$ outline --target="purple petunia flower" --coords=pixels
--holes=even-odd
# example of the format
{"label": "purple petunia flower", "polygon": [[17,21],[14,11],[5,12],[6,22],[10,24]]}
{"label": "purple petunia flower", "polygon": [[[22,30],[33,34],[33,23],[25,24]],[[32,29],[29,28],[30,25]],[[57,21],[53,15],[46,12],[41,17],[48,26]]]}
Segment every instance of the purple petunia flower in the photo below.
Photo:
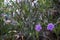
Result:
{"label": "purple petunia flower", "polygon": [[54,24],[50,23],[47,25],[47,30],[48,30],[52,31],[54,28]]}
{"label": "purple petunia flower", "polygon": [[36,24],[38,25],[35,25],[35,30],[39,32],[42,28],[40,24]]}

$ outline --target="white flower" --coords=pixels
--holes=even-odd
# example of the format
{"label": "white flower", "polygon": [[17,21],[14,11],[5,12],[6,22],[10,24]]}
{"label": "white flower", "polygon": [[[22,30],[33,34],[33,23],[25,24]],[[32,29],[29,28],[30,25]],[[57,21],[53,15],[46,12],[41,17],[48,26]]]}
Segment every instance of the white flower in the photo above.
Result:
{"label": "white flower", "polygon": [[5,5],[9,3],[11,1],[9,0],[4,0],[4,3]]}
{"label": "white flower", "polygon": [[32,1],[35,3],[37,3],[38,0],[34,0],[36,1]]}
{"label": "white flower", "polygon": [[20,11],[18,10],[17,8],[16,12]]}
{"label": "white flower", "polygon": [[38,0],[36,0],[32,2],[32,6],[34,7],[34,4],[37,3]]}
{"label": "white flower", "polygon": [[21,2],[23,0],[17,0],[17,3]]}
{"label": "white flower", "polygon": [[17,9],[16,11],[18,15],[20,15],[20,11]]}
{"label": "white flower", "polygon": [[11,22],[11,20],[7,20],[4,22],[9,23]]}
{"label": "white flower", "polygon": [[9,0],[4,0],[4,2],[8,3],[9,2],[11,1]]}
{"label": "white flower", "polygon": [[37,3],[37,1],[32,1],[35,3]]}
{"label": "white flower", "polygon": [[4,18],[4,22],[7,24],[11,23],[11,20],[5,20]]}
{"label": "white flower", "polygon": [[32,1],[32,5],[34,8],[34,3]]}
{"label": "white flower", "polygon": [[[11,1],[10,3],[11,0],[5,0],[4,0],[4,4],[7,5],[7,4],[12,5]],[[12,0],[14,2],[15,4],[16,0]]]}

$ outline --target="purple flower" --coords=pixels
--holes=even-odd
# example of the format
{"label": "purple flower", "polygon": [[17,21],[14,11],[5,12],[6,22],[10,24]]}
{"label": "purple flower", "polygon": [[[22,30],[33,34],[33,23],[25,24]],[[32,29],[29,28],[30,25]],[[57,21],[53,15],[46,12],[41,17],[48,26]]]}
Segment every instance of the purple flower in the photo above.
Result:
{"label": "purple flower", "polygon": [[48,30],[52,31],[54,28],[54,24],[50,23],[47,25],[47,30]]}
{"label": "purple flower", "polygon": [[35,30],[39,32],[42,28],[40,24],[36,24],[38,25],[35,25]]}

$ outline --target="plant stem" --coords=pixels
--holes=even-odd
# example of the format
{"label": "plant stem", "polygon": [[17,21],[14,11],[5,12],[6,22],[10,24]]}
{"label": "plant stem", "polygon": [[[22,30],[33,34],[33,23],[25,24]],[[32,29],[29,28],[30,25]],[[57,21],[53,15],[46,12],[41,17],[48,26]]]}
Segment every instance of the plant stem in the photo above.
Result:
{"label": "plant stem", "polygon": [[39,40],[38,36],[38,32],[36,32],[36,36],[37,40]]}

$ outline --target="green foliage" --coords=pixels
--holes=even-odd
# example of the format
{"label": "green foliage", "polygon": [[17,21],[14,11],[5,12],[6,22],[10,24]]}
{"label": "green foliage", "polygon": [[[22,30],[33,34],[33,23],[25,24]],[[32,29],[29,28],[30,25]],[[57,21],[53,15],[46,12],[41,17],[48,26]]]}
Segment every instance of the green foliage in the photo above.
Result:
{"label": "green foliage", "polygon": [[[0,38],[1,36],[3,40],[5,35],[6,35],[6,38],[9,39],[10,39],[11,36],[12,40],[14,40],[16,34],[19,34],[21,32],[23,34],[25,34],[23,35],[28,37],[26,38],[32,37],[32,40],[38,40],[39,34],[41,32],[36,32],[35,29],[35,25],[39,23],[42,25],[42,29],[43,28],[41,33],[45,32],[43,31],[47,29],[44,28],[46,28],[48,23],[53,23],[57,25],[55,29],[52,31],[55,32],[57,35],[60,31],[60,24],[56,24],[58,18],[54,19],[56,20],[54,22],[53,16],[53,12],[51,12],[55,9],[51,8],[52,6],[55,7],[52,5],[55,5],[51,3],[53,3],[53,0],[39,0],[36,2],[38,3],[33,6],[35,7],[32,7],[32,2],[23,1],[19,3],[16,2],[15,4],[13,1],[11,1],[12,5],[6,4],[8,5],[4,5],[3,0],[0,0],[0,6],[1,4],[0,9],[0,36],[1,34]],[[11,20],[11,22],[9,23],[4,22],[7,20],[4,21],[5,17],[1,14],[6,14],[9,20]],[[17,31],[18,32],[13,32],[13,30]],[[13,17],[13,11],[15,13]],[[53,10],[50,10],[51,9]],[[18,12],[17,13],[17,11],[18,11]],[[19,13],[20,13],[20,14],[19,15]],[[9,17],[9,15],[10,15],[10,16]],[[9,34],[9,32],[10,32],[10,33]],[[35,38],[35,36],[36,36],[36,37]]]}

